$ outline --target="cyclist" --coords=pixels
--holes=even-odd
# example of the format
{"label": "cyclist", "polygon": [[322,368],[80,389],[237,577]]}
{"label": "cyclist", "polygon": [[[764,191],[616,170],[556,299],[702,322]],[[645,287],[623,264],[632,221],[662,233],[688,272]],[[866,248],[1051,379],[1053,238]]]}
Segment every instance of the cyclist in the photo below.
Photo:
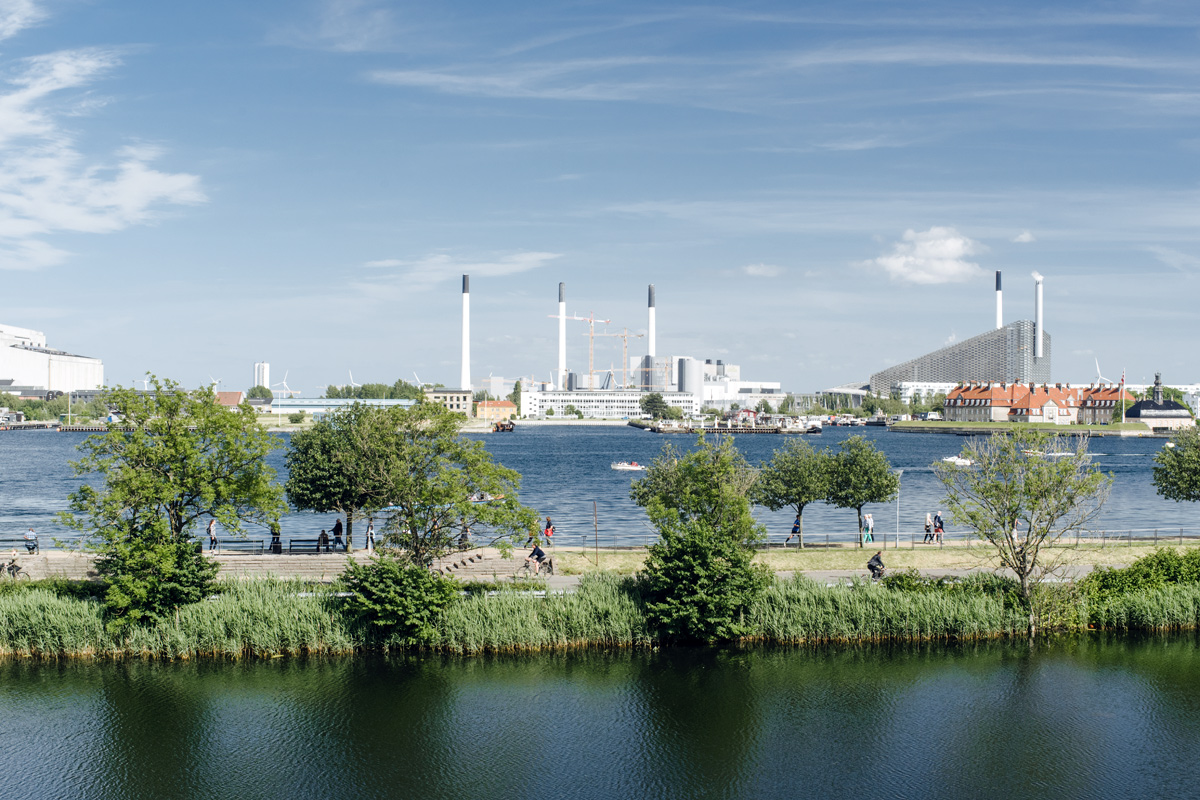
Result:
{"label": "cyclist", "polygon": [[533,549],[525,560],[527,564],[532,564],[534,574],[537,575],[543,562],[546,560],[546,554],[541,548],[539,543],[535,543]]}
{"label": "cyclist", "polygon": [[878,579],[883,575],[885,568],[881,556],[883,551],[877,551],[868,562],[867,566],[871,573],[872,579]]}

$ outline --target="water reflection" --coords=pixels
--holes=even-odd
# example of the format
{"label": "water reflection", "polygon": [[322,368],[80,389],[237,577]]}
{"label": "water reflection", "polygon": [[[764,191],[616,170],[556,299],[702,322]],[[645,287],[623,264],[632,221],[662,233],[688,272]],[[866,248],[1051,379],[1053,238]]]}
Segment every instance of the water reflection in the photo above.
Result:
{"label": "water reflection", "polygon": [[612,797],[676,798],[795,797],[1134,797],[1191,794],[1190,767],[1200,755],[1200,656],[1193,638],[1127,640],[1096,637],[1039,644],[798,649],[621,651],[474,659],[425,655],[390,659],[289,660],[243,663],[0,663],[0,736],[9,745],[0,752],[6,783],[0,796],[117,798]]}

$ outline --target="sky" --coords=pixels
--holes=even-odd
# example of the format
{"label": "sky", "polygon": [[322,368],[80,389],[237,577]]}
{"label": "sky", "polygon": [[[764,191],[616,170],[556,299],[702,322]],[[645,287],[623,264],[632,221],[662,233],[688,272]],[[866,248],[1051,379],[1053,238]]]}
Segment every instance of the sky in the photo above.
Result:
{"label": "sky", "polygon": [[[612,321],[596,330],[645,332],[647,284],[657,286],[657,352],[741,364],[743,377],[806,393],[852,381],[994,326],[994,270],[1004,272],[1005,322],[1033,318],[1033,271],[1045,274],[1045,325],[1053,340],[1054,380],[1083,382],[1127,372],[1130,382],[1196,383],[1197,275],[1200,270],[1200,8],[1193,3],[740,2],[728,5],[638,2],[399,3],[365,0],[150,3],[121,0],[0,0],[0,322],[45,331],[50,346],[104,359],[108,384],[130,385],[148,372],[196,386],[217,379],[223,389],[249,388],[256,360],[271,363],[272,380],[315,397],[329,384],[414,380],[459,384],[461,274],[471,274],[472,377],[550,377],[557,360],[557,286],[565,281],[568,314]],[[586,370],[588,325],[568,321],[568,367]],[[620,366],[621,339],[596,339],[596,367]],[[645,340],[630,337],[630,355],[644,353]]]}

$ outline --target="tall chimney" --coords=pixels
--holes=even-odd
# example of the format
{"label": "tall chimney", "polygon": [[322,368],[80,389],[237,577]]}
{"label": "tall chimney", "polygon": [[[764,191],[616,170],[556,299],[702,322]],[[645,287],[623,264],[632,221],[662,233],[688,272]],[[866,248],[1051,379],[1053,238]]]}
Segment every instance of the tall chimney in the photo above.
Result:
{"label": "tall chimney", "polygon": [[566,331],[565,298],[565,283],[559,282],[558,315],[559,323],[558,336],[559,340],[558,347],[558,363],[559,391],[566,389]]}
{"label": "tall chimney", "polygon": [[995,274],[996,304],[996,328],[999,329],[1003,327],[1003,305],[1002,296],[1001,273],[998,269]]}
{"label": "tall chimney", "polygon": [[1043,313],[1043,276],[1036,271],[1031,274],[1035,281],[1035,325],[1034,358],[1043,358],[1043,342],[1044,336]]}
{"label": "tall chimney", "polygon": [[470,311],[469,288],[469,275],[463,275],[462,304],[462,344],[460,388],[470,391],[472,387],[470,381]]}
{"label": "tall chimney", "polygon": [[647,333],[648,345],[648,356],[653,359],[656,354],[656,331],[655,308],[655,289],[654,285],[649,285],[648,296],[648,329]]}

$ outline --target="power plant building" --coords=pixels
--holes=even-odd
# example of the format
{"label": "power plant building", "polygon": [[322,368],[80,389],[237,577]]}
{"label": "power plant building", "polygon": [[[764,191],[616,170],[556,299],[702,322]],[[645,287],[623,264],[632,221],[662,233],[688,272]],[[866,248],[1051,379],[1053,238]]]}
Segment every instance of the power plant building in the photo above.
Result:
{"label": "power plant building", "polygon": [[47,347],[45,333],[38,331],[0,324],[0,391],[27,395],[32,393],[69,392],[101,389],[104,383],[103,362],[99,359],[74,354]]}
{"label": "power plant building", "polygon": [[996,272],[996,328],[987,332],[873,374],[869,382],[869,391],[886,396],[904,383],[957,383],[974,381],[1047,384],[1051,382],[1051,336],[1044,330],[1042,293],[1043,277],[1035,271],[1035,320],[1020,320],[1003,326],[1001,275]]}

